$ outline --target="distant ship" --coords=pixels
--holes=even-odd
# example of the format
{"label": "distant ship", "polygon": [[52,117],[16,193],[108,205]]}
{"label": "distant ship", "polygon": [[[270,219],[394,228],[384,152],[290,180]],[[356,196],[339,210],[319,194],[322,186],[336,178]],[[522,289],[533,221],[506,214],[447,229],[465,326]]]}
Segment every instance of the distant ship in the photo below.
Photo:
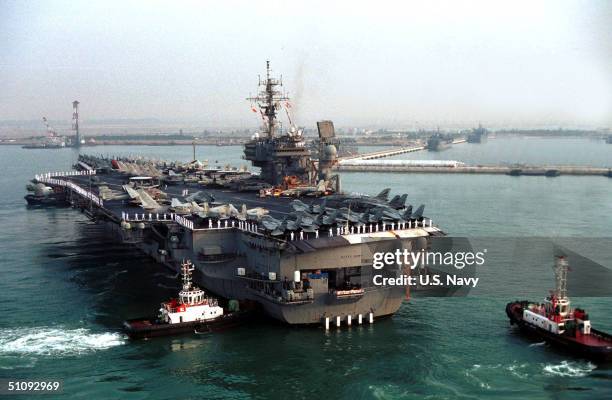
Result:
{"label": "distant ship", "polygon": [[42,142],[36,142],[31,144],[23,145],[22,148],[27,149],[57,149],[64,148],[66,147],[65,143],[58,144],[54,143],[48,143],[44,141],[40,141]]}
{"label": "distant ship", "polygon": [[22,146],[22,148],[27,149],[58,149],[67,147],[66,139],[62,137],[56,136],[50,136],[39,140],[37,140],[29,144]]}
{"label": "distant ship", "polygon": [[41,139],[36,140],[29,144],[22,146],[22,148],[27,149],[56,149],[65,148],[67,145],[67,141],[65,137],[59,136],[57,134],[50,126],[46,117],[43,117],[43,121],[47,129],[47,136]]}
{"label": "distant ship", "polygon": [[469,133],[467,137],[467,142],[470,143],[481,143],[486,141],[487,139],[488,134],[488,130],[484,128],[483,128],[481,124],[479,124],[478,128],[473,129],[472,132]]}
{"label": "distant ship", "polygon": [[92,138],[86,141],[79,133],[79,119],[78,108],[79,102],[74,100],[73,105],[73,124],[72,126],[76,136],[72,137],[59,136],[56,132],[50,125],[46,117],[43,117],[43,121],[47,129],[47,136],[41,139],[25,145],[21,148],[28,149],[56,149],[70,147],[75,147],[77,148],[83,145],[93,146],[96,145],[96,140]]}
{"label": "distant ship", "polygon": [[427,149],[430,151],[441,151],[446,149],[450,147],[452,143],[452,137],[445,136],[438,132],[429,137],[427,141]]}
{"label": "distant ship", "polygon": [[65,203],[65,197],[63,192],[54,190],[53,188],[49,187],[44,184],[40,183],[27,184],[26,188],[28,192],[31,192],[24,197],[30,206],[57,206]]}

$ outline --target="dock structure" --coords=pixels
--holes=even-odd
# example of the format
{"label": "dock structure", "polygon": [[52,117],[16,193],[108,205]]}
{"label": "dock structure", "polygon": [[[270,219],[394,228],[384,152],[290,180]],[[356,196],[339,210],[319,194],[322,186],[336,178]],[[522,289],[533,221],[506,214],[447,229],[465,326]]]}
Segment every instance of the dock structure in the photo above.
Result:
{"label": "dock structure", "polygon": [[420,145],[422,146],[405,146],[397,148],[393,148],[371,152],[365,153],[344,157],[339,158],[339,160],[369,160],[389,157],[397,155],[425,150],[427,146]]}
{"label": "dock structure", "polygon": [[[562,175],[587,176],[601,176],[612,177],[612,167],[572,165],[530,165],[526,164],[482,165],[469,165],[463,162],[451,160],[383,160],[381,159],[402,154],[426,150],[428,145],[415,145],[411,146],[395,147],[382,150],[338,158],[334,169],[341,172],[378,172],[458,174],[503,174],[513,176],[541,176],[554,177]],[[452,144],[468,143],[467,139],[462,138],[453,140]]]}
{"label": "dock structure", "polygon": [[[351,156],[341,157],[338,158],[339,161],[350,160],[371,160],[395,156],[397,155],[409,153],[426,150],[428,146],[424,145],[414,145],[411,146],[394,147],[387,149],[371,152],[352,155]],[[454,144],[466,143],[468,141],[465,139],[456,139],[451,143]]]}
{"label": "dock structure", "polygon": [[336,167],[339,172],[386,172],[409,173],[428,173],[451,174],[503,174],[513,176],[544,176],[553,177],[563,175],[586,176],[601,176],[612,177],[612,168],[608,167],[578,166],[556,165],[537,166],[533,165],[510,166],[504,165],[466,165],[462,163],[440,161],[439,165],[427,165],[416,160],[405,160],[412,162],[408,163],[402,163],[403,160],[392,160],[400,162],[396,163],[381,160],[377,162],[370,160],[362,162],[357,160],[347,163],[339,163]]}

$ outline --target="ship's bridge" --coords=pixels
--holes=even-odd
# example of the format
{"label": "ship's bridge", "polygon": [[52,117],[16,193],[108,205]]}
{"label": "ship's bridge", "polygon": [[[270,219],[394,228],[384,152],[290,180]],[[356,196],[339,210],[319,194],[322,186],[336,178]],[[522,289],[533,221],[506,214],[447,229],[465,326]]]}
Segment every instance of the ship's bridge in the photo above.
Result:
{"label": "ship's bridge", "polygon": [[205,295],[204,291],[198,288],[195,288],[191,290],[183,290],[179,292],[179,299],[182,304],[194,305],[202,303],[205,299]]}

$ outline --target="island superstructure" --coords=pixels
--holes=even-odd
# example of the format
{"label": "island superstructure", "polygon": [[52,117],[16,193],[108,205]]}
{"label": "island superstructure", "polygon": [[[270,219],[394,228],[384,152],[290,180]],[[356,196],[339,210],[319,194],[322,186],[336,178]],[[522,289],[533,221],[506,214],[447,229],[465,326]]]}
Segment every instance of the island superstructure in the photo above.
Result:
{"label": "island superstructure", "polygon": [[[289,115],[289,97],[281,92],[282,80],[271,77],[269,60],[266,65],[266,79],[258,81],[260,90],[257,96],[247,98],[258,107],[263,121],[262,134],[256,133],[250,142],[246,142],[244,150],[245,158],[261,169],[261,176],[263,180],[273,185],[285,187],[311,185],[321,180],[328,184],[332,178],[330,171],[336,156],[336,147],[330,142],[335,136],[333,124],[329,121],[322,121],[318,123],[319,141],[320,150],[318,164],[314,162],[303,136],[303,130],[293,125]],[[277,118],[278,111],[284,107],[287,111],[290,127],[285,134],[279,134],[279,126]],[[340,191],[338,177],[334,176],[336,183],[336,191]]]}
{"label": "island superstructure", "polygon": [[[52,188],[54,193],[62,193],[64,199],[84,211],[94,220],[109,227],[123,241],[131,244],[172,269],[179,270],[183,259],[191,259],[195,268],[194,280],[208,291],[224,298],[258,303],[269,316],[290,324],[315,324],[331,320],[337,324],[390,315],[397,311],[406,295],[406,288],[399,286],[375,286],[372,279],[374,274],[393,277],[408,273],[410,266],[389,265],[382,270],[374,270],[372,266],[373,255],[378,252],[417,251],[429,247],[432,237],[445,235],[423,213],[424,206],[414,207],[406,204],[407,196],[398,194],[389,200],[389,188],[375,196],[341,192],[340,177],[331,173],[336,160],[335,133],[332,121],[318,121],[319,143],[319,160],[312,159],[300,128],[291,122],[289,97],[281,92],[282,81],[272,77],[268,62],[265,80],[260,80],[258,95],[249,98],[253,109],[262,116],[262,130],[245,145],[244,157],[261,170],[259,175],[232,168],[216,169],[196,160],[184,164],[113,158],[81,156],[75,172],[36,175],[34,181]],[[282,130],[277,116],[284,106],[289,120],[288,129]]]}

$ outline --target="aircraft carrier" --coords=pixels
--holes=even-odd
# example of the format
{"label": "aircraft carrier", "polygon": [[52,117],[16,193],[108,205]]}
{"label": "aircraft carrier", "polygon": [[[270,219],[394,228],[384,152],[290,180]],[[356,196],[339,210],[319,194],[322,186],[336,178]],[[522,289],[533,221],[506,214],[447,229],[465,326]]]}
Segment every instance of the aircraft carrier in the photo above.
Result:
{"label": "aircraft carrier", "polygon": [[[143,160],[81,156],[73,171],[37,174],[30,188],[37,199],[49,195],[78,207],[97,223],[105,224],[123,241],[131,244],[177,272],[183,260],[191,260],[196,268],[195,280],[204,288],[223,298],[257,303],[269,316],[290,324],[317,324],[330,319],[337,322],[387,316],[396,312],[407,295],[405,286],[374,286],[373,276],[396,277],[410,272],[410,265],[390,265],[380,270],[373,269],[373,255],[377,252],[414,251],[429,248],[433,237],[446,235],[423,215],[424,206],[414,207],[406,203],[407,195],[398,194],[389,200],[389,188],[374,196],[343,192],[339,176],[331,172],[337,160],[334,125],[331,121],[318,121],[319,159],[313,159],[300,129],[291,122],[289,97],[282,92],[282,80],[273,78],[268,61],[265,77],[260,78],[257,95],[248,98],[253,111],[261,115],[262,129],[244,146],[244,158],[261,171],[257,173],[231,168],[211,168],[195,159],[189,163],[166,163]],[[284,109],[289,120],[289,129],[282,131],[278,117]]]}

